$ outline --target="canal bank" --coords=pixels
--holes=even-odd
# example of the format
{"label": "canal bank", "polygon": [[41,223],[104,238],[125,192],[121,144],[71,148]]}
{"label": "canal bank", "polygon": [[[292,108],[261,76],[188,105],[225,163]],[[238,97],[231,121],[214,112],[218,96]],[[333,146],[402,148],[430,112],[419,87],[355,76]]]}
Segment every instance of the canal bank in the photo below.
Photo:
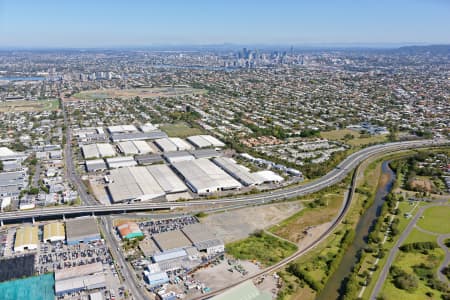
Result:
{"label": "canal bank", "polygon": [[386,196],[391,190],[395,181],[395,173],[389,168],[389,161],[383,161],[381,169],[381,178],[385,179],[381,181],[377,188],[375,198],[372,204],[361,217],[358,222],[355,229],[355,237],[353,243],[347,248],[340,264],[336,271],[331,276],[323,289],[316,299],[321,300],[338,299],[341,293],[342,288],[350,275],[353,267],[359,260],[359,254],[367,245],[367,239],[370,232],[374,227],[379,216]]}

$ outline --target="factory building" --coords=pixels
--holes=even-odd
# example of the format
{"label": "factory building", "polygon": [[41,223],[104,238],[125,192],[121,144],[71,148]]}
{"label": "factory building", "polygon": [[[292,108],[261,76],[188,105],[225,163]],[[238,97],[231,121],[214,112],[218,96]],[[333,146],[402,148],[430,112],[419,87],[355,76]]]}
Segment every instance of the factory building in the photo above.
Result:
{"label": "factory building", "polygon": [[252,186],[257,185],[263,183],[263,179],[254,173],[250,173],[248,169],[236,163],[233,159],[225,157],[220,157],[218,158],[214,158],[212,161],[231,176],[246,186]]}
{"label": "factory building", "polygon": [[116,126],[111,126],[107,127],[108,132],[112,134],[113,133],[123,133],[132,132],[136,132],[139,130],[133,125],[114,125]]}
{"label": "factory building", "polygon": [[144,167],[131,167],[129,168],[123,168],[112,170],[109,179],[108,189],[112,203],[134,200],[140,200],[142,201],[154,199],[165,195],[164,191],[157,182],[150,172]]}
{"label": "factory building", "polygon": [[143,237],[144,235],[137,224],[134,222],[126,222],[116,227],[122,239],[126,239],[131,240],[131,239]]}
{"label": "factory building", "polygon": [[183,151],[192,150],[193,146],[182,139],[180,138],[161,138],[163,139],[159,139],[155,140],[155,144],[159,147],[161,151],[166,152],[179,151]]}
{"label": "factory building", "polygon": [[100,171],[108,169],[107,168],[105,161],[102,159],[95,159],[93,160],[86,160],[85,163],[86,171],[89,172],[93,172]]}
{"label": "factory building", "polygon": [[65,231],[64,224],[60,222],[55,222],[44,225],[44,239],[43,237],[44,242],[49,242],[51,243],[65,240]]}
{"label": "factory building", "polygon": [[130,156],[131,157],[120,157],[108,158],[106,159],[106,163],[109,169],[115,169],[119,168],[132,167],[137,165],[137,163],[134,159],[134,158]]}
{"label": "factory building", "polygon": [[157,245],[163,252],[172,250],[181,249],[191,246],[192,244],[186,236],[179,230],[175,230],[173,231],[169,231],[153,235],[153,239]]}
{"label": "factory building", "polygon": [[162,164],[156,165],[146,167],[147,169],[157,182],[166,194],[186,192],[188,189],[181,179],[171,170],[169,166]]}
{"label": "factory building", "polygon": [[74,245],[82,242],[85,243],[100,240],[100,235],[95,218],[91,217],[83,217],[81,218],[77,218],[66,221],[66,239],[68,245]]}
{"label": "factory building", "polygon": [[224,252],[225,250],[224,242],[218,238],[204,225],[200,223],[194,223],[196,224],[191,224],[184,227],[182,231],[191,242],[197,249],[199,251],[205,251],[208,255],[212,255]]}
{"label": "factory building", "polygon": [[27,172],[23,170],[19,171],[11,172],[0,172],[0,197],[12,197],[13,199],[17,199],[20,193],[20,191],[28,186],[28,179]]}
{"label": "factory building", "polygon": [[125,155],[131,155],[144,154],[151,153],[153,152],[151,148],[147,142],[143,141],[126,141],[122,142],[119,142],[118,145],[119,151]]}
{"label": "factory building", "polygon": [[198,160],[176,162],[172,165],[184,179],[186,183],[191,189],[192,191],[201,195],[205,195],[219,191],[227,190],[240,189],[241,184],[208,159],[196,159]]}
{"label": "factory building", "polygon": [[154,140],[162,138],[168,138],[167,134],[159,130],[155,130],[157,131],[145,132],[141,132],[119,133],[111,133],[111,137],[110,137],[113,142],[131,141],[146,140]]}
{"label": "factory building", "polygon": [[225,144],[216,138],[210,135],[198,135],[194,136],[191,136],[186,139],[193,145],[198,148],[205,148],[212,147],[221,148],[225,147]]}
{"label": "factory building", "polygon": [[55,271],[55,292],[56,296],[60,297],[65,295],[74,293],[86,290],[90,290],[101,289],[106,288],[106,278],[103,272],[103,267],[102,263],[96,263],[78,266]]}
{"label": "factory building", "polygon": [[146,280],[151,287],[157,286],[165,284],[169,282],[169,280],[168,276],[166,272],[158,272],[156,273],[145,273],[145,276]]}
{"label": "factory building", "polygon": [[257,176],[261,179],[262,183],[280,183],[284,181],[284,178],[281,176],[277,174],[272,171],[268,170],[262,170],[264,171],[260,171],[253,173],[253,174]]}
{"label": "factory building", "polygon": [[164,159],[168,162],[168,163],[173,164],[177,162],[186,161],[191,161],[195,159],[195,157],[188,152],[186,151],[178,151],[174,152],[168,152],[163,154]]}
{"label": "factory building", "polygon": [[156,164],[164,162],[164,160],[161,155],[157,154],[146,154],[148,155],[143,155],[135,156],[135,158],[136,162],[140,165],[145,165]]}
{"label": "factory building", "polygon": [[19,152],[16,152],[6,147],[0,147],[0,161],[4,162],[9,161],[16,161],[21,162],[25,160],[28,156],[27,154]]}
{"label": "factory building", "polygon": [[189,151],[196,159],[205,158],[210,158],[219,157],[223,156],[223,153],[221,151],[217,151],[214,149],[209,148],[206,148],[202,149],[198,149],[190,151]]}
{"label": "factory building", "polygon": [[83,155],[84,158],[87,159],[97,158],[104,157],[112,157],[117,155],[112,145],[107,143],[97,143],[99,144],[94,144],[82,145],[81,148]]}
{"label": "factory building", "polygon": [[39,242],[38,237],[38,227],[35,227],[30,225],[26,225],[26,226],[19,228],[16,232],[14,244],[14,251],[17,252],[22,252],[26,250],[36,250],[38,246]]}

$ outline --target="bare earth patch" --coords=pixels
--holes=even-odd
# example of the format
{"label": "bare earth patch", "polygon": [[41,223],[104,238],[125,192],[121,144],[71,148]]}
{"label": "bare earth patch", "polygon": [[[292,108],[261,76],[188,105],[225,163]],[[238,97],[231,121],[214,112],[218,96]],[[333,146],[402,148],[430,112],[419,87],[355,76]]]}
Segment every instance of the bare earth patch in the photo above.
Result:
{"label": "bare earth patch", "polygon": [[286,203],[282,203],[245,208],[211,215],[201,219],[201,222],[205,224],[214,232],[227,243],[245,238],[256,230],[266,228],[280,222],[301,209],[303,205],[299,202],[288,202]]}

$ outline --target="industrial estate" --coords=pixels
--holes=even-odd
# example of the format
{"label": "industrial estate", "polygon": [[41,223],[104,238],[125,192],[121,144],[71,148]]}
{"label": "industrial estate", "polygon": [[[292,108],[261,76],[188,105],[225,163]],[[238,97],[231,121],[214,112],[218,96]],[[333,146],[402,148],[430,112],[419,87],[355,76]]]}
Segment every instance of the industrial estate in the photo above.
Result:
{"label": "industrial estate", "polygon": [[378,48],[314,48],[291,46],[198,46],[127,49],[0,49],[0,300],[33,299],[137,299],[292,300],[301,299],[450,299],[450,47],[445,45]]}

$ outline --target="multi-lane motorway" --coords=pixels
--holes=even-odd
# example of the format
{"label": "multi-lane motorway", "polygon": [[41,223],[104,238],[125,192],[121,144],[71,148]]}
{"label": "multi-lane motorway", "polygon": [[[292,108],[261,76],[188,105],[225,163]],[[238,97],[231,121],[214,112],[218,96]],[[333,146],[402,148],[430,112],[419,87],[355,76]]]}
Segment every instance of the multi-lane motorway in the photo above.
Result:
{"label": "multi-lane motorway", "polygon": [[[315,192],[340,181],[356,167],[361,162],[371,156],[383,153],[387,153],[404,149],[408,149],[441,145],[450,143],[448,140],[422,140],[418,141],[399,142],[376,145],[361,150],[350,155],[334,169],[319,179],[304,185],[290,187],[258,194],[224,198],[211,200],[197,200],[182,202],[141,202],[126,204],[118,204],[109,206],[91,205],[87,205],[75,207],[51,208],[44,208],[27,211],[11,212],[4,213],[0,215],[0,221],[4,222],[6,221],[10,222],[19,221],[26,219],[45,217],[46,218],[59,218],[63,216],[79,215],[84,214],[107,214],[124,212],[180,208],[184,207],[229,205],[236,204],[247,204],[252,205],[287,199]],[[91,196],[81,194],[82,198]],[[79,192],[84,190],[82,187]],[[89,203],[93,202],[83,201]]]}

